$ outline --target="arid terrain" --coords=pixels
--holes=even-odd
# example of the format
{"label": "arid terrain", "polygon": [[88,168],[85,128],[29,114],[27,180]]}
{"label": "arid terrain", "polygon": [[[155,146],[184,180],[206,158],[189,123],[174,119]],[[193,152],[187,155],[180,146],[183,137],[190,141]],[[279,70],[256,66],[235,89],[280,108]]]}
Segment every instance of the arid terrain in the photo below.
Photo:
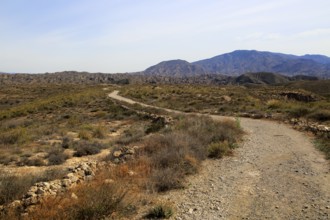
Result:
{"label": "arid terrain", "polygon": [[36,0],[28,1],[0,1],[0,220],[152,220],[159,219],[182,220],[330,220],[330,28],[329,24],[330,0],[297,1],[259,0],[248,1],[186,0],[150,1],[90,0],[54,1]]}
{"label": "arid terrain", "polygon": [[[330,173],[329,164],[321,153],[316,150],[312,143],[311,138],[302,133],[294,130],[286,125],[275,122],[241,118],[240,121],[242,128],[246,131],[246,135],[240,147],[235,150],[234,156],[220,160],[212,160],[204,162],[201,174],[189,178],[189,187],[184,190],[171,192],[163,198],[175,204],[177,212],[176,219],[330,219]],[[134,104],[132,100],[121,97],[112,92],[111,97]],[[213,116],[214,120],[223,120],[223,117]]]}
{"label": "arid terrain", "polygon": [[1,100],[0,104],[1,128],[0,138],[1,162],[0,197],[1,219],[75,219],[79,218],[94,219],[139,219],[144,218],[205,219],[329,219],[330,198],[329,149],[329,95],[327,81],[314,82],[302,82],[279,86],[256,86],[148,85],[101,85],[39,84],[4,86],[0,89]]}

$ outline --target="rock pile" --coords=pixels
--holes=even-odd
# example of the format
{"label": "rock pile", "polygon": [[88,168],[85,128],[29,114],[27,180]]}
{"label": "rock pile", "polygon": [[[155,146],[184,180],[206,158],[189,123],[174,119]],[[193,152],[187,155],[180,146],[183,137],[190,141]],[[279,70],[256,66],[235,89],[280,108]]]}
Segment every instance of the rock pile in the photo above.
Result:
{"label": "rock pile", "polygon": [[291,123],[295,129],[308,131],[312,132],[317,135],[323,135],[326,137],[330,138],[330,127],[328,126],[315,123],[311,123],[305,120],[298,119],[294,118],[293,117],[290,121],[290,125]]}
{"label": "rock pile", "polygon": [[165,124],[169,124],[169,123],[173,122],[173,118],[170,116],[166,115],[162,115],[151,113],[144,111],[140,111],[129,107],[125,105],[121,105],[124,109],[136,111],[135,112],[138,114],[151,119],[154,120],[158,120],[160,118],[164,120]]}
{"label": "rock pile", "polygon": [[127,147],[121,147],[120,149],[114,150],[111,154],[111,160],[116,164],[124,162],[127,160],[132,159],[137,150],[141,147],[137,146],[129,147],[125,146]]}
{"label": "rock pile", "polygon": [[272,118],[272,115],[267,113],[264,114],[260,113],[246,112],[241,113],[239,115],[240,117],[244,117],[256,119],[267,118]]}
{"label": "rock pile", "polygon": [[17,200],[6,206],[0,207],[0,211],[4,211],[7,209],[14,209],[19,210],[23,212],[33,208],[33,206],[40,203],[45,197],[58,195],[59,193],[67,191],[70,188],[85,181],[91,180],[95,175],[97,168],[97,164],[94,160],[93,162],[83,162],[74,167],[68,168],[69,173],[65,175],[62,179],[59,179],[47,182],[41,182],[37,183],[29,189],[29,191],[25,194],[21,200]]}

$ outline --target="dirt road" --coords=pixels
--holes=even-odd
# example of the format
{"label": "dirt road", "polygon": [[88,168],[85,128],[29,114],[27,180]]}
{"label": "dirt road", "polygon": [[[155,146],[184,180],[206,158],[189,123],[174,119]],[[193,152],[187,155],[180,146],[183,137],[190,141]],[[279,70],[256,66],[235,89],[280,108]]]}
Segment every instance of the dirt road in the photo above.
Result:
{"label": "dirt road", "polygon": [[[163,197],[176,206],[175,219],[330,219],[330,173],[329,164],[321,153],[315,149],[309,137],[285,125],[270,121],[241,118],[241,126],[247,133],[240,147],[235,151],[235,155],[221,160],[209,160],[204,163],[201,172],[197,175],[189,177],[189,187],[184,190],[172,191]],[[121,97],[116,90],[108,97],[133,104],[137,102]],[[215,119],[222,119],[222,116],[211,116]]]}

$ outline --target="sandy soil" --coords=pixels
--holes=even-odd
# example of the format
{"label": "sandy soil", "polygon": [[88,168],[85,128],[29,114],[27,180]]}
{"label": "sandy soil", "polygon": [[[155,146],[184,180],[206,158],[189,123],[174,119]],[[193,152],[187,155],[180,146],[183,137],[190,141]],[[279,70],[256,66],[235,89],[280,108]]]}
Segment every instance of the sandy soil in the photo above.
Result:
{"label": "sandy soil", "polygon": [[[236,150],[234,156],[218,160],[208,160],[204,162],[199,174],[188,178],[189,186],[183,190],[172,191],[161,196],[176,207],[174,219],[330,219],[330,175],[329,162],[325,160],[323,155],[313,146],[311,138],[302,133],[292,129],[286,125],[270,121],[241,118],[240,122],[242,127],[247,133],[240,147]],[[118,91],[114,91],[109,97],[132,104],[136,102],[118,95]],[[211,116],[217,120],[222,120],[223,116]],[[169,109],[164,110],[179,113]],[[151,106],[142,104],[144,106]]]}

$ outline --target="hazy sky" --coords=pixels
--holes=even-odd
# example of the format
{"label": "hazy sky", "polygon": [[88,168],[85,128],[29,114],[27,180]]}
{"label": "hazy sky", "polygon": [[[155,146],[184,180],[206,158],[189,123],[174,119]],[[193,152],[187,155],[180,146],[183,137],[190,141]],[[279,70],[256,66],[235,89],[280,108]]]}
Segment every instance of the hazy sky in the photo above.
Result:
{"label": "hazy sky", "polygon": [[140,71],[161,61],[173,59],[183,59],[191,62],[240,49],[251,49],[287,53],[299,55],[308,54],[322,54],[330,56],[330,0],[324,0],[0,0],[0,71],[15,72],[50,72],[70,70],[110,73]]}

